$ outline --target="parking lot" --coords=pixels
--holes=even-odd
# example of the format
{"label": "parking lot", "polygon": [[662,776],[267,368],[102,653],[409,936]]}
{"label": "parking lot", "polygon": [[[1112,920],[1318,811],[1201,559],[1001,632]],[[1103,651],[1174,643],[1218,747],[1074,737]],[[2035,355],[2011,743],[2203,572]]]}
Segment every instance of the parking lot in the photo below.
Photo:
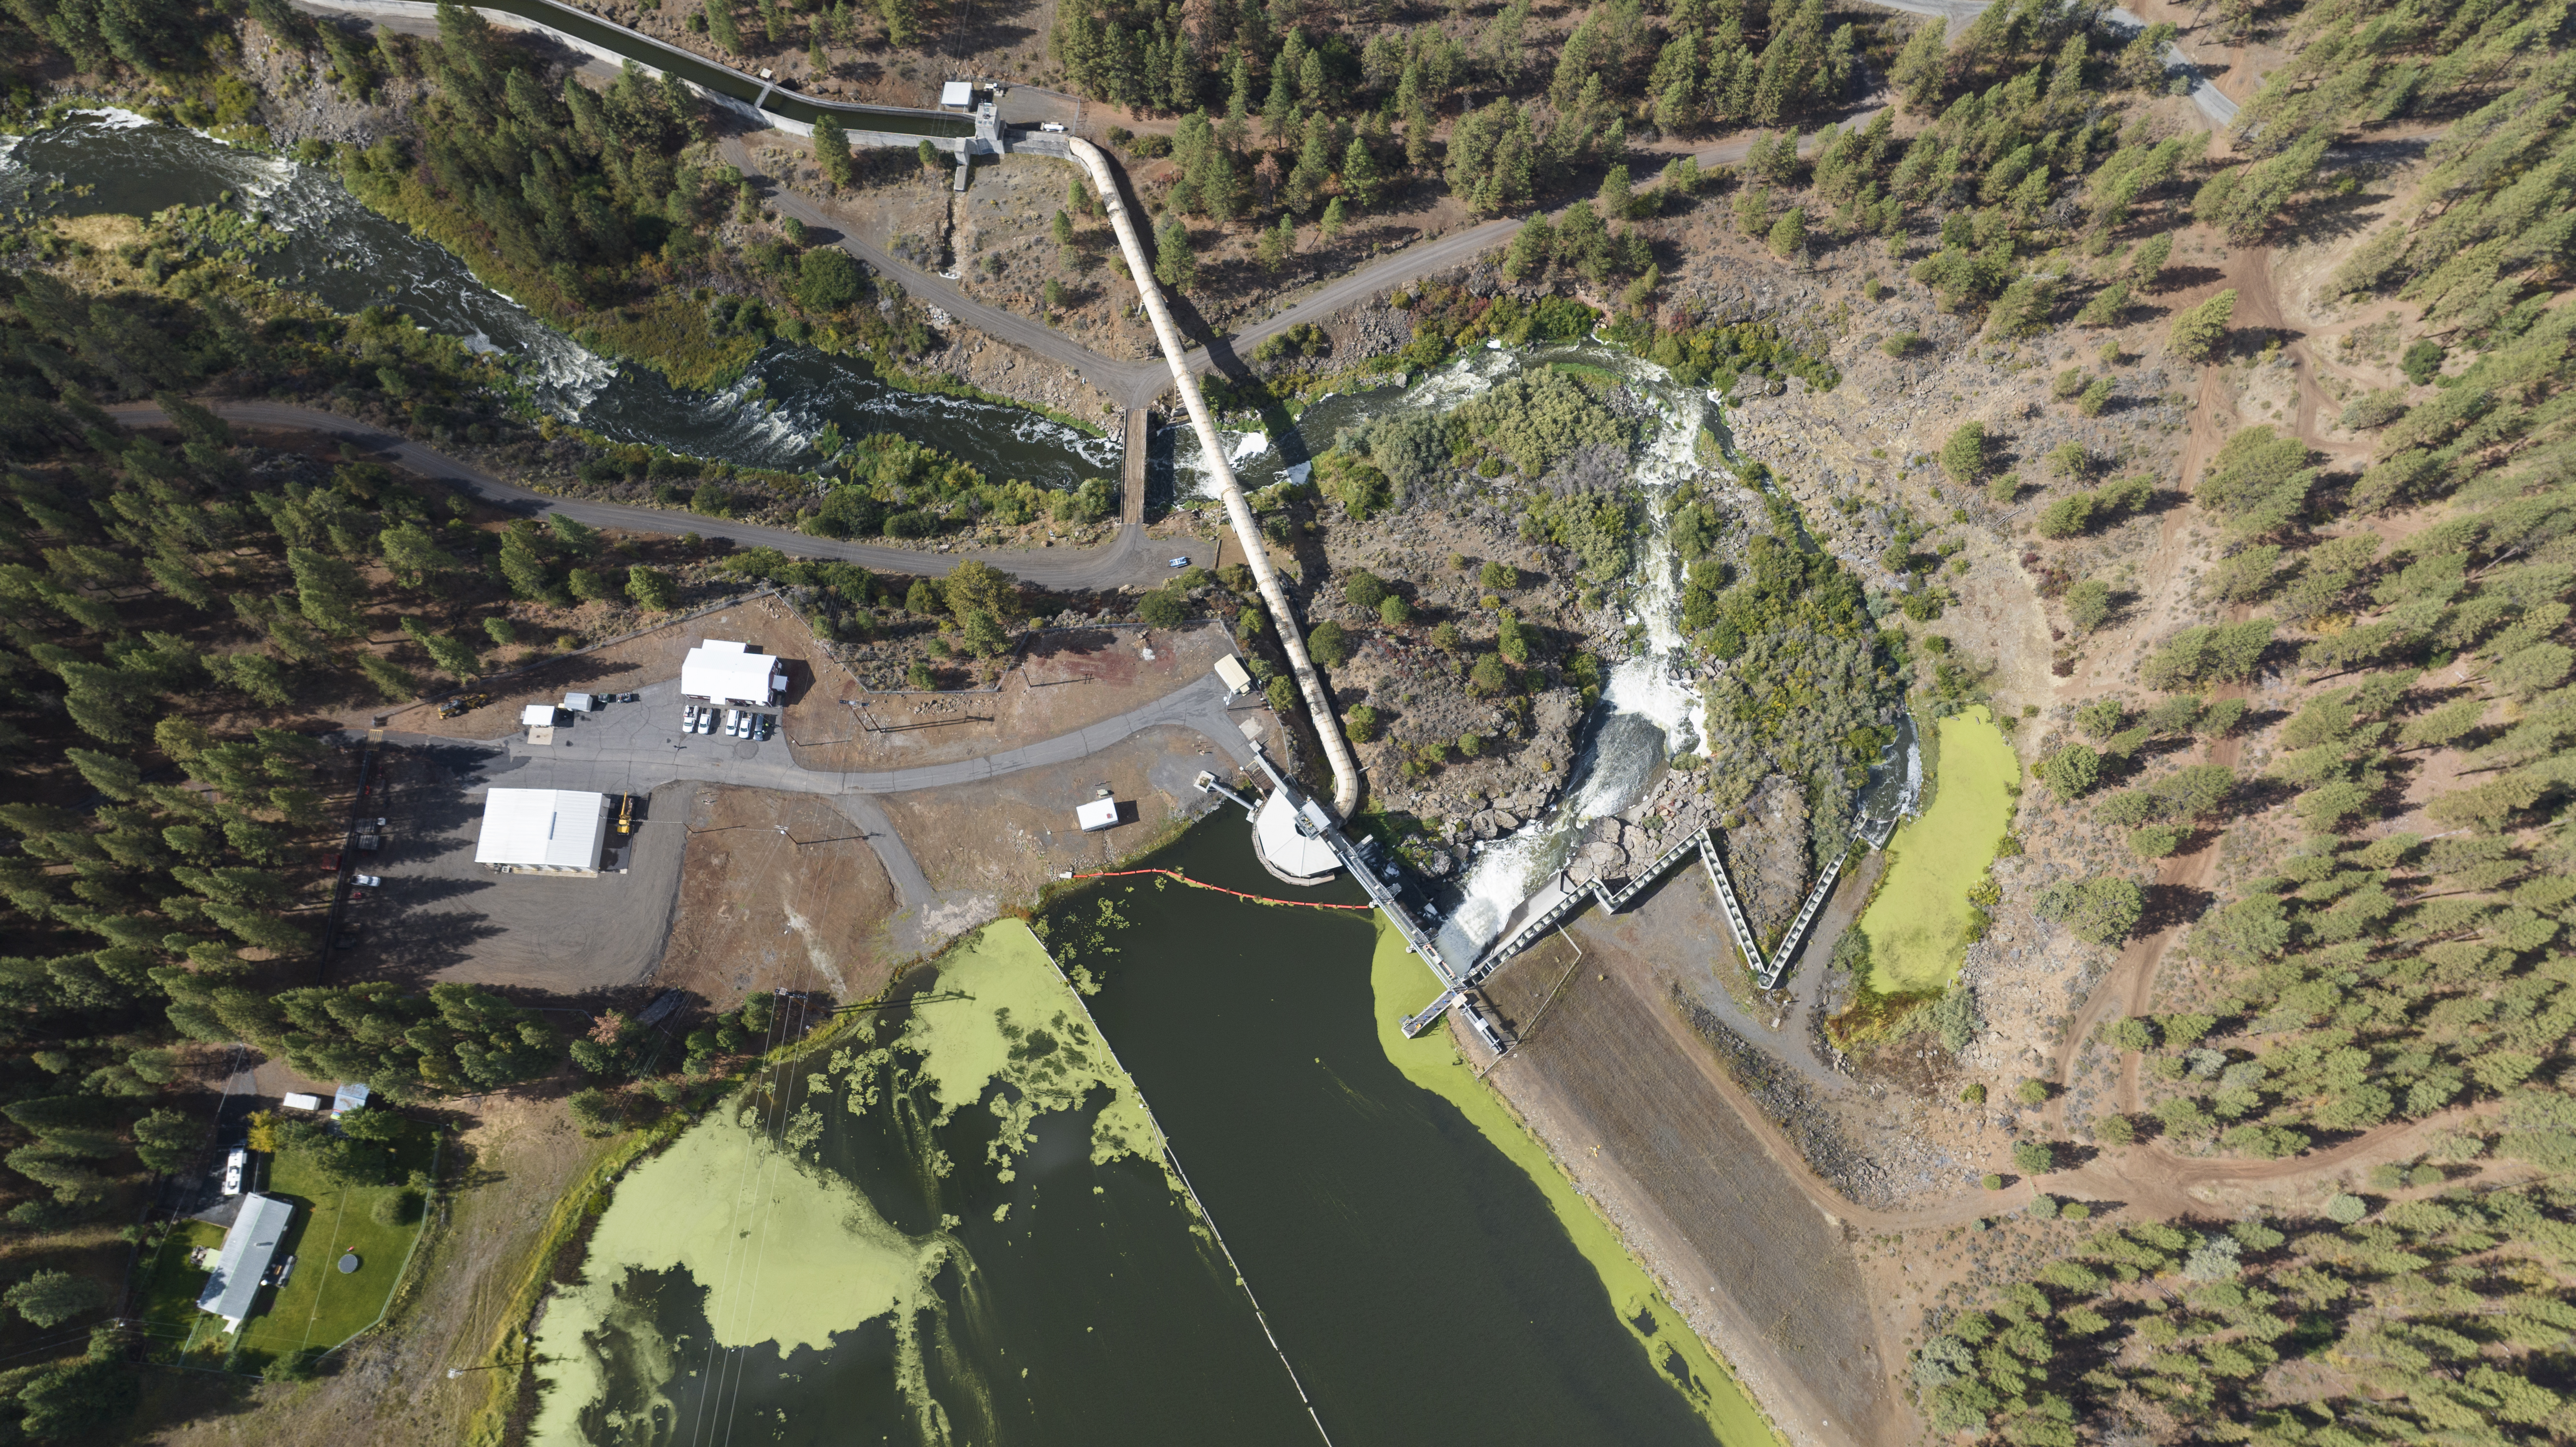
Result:
{"label": "parking lot", "polygon": [[[598,877],[499,872],[474,861],[486,790],[495,785],[627,792],[621,778],[524,779],[532,762],[478,743],[442,742],[388,749],[382,759],[386,825],[382,849],[359,857],[355,868],[385,881],[351,902],[347,921],[360,943],[335,955],[333,979],[466,980],[574,995],[638,984],[659,959],[676,903],[687,802],[696,784],[675,782],[635,799],[639,822],[631,835],[612,834]],[[592,719],[639,722],[644,705],[615,705]]]}

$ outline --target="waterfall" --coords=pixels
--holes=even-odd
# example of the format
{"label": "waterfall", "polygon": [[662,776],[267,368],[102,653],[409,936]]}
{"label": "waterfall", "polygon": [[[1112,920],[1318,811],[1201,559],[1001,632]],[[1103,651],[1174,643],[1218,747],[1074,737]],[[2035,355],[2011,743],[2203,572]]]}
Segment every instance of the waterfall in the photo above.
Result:
{"label": "waterfall", "polygon": [[1623,809],[1640,798],[1658,763],[1698,743],[1701,696],[1690,680],[1687,646],[1679,625],[1683,567],[1668,538],[1672,508],[1679,488],[1702,471],[1695,443],[1715,404],[1712,397],[1674,383],[1662,369],[1623,355],[1610,359],[1587,357],[1594,364],[1612,361],[1656,407],[1660,419],[1632,465],[1631,479],[1642,495],[1646,516],[1624,622],[1643,629],[1642,643],[1610,671],[1568,783],[1549,810],[1512,834],[1482,847],[1460,883],[1461,896],[1441,928],[1442,952],[1463,963],[1474,959],[1539,893],[1553,894],[1552,881],[1591,822]]}

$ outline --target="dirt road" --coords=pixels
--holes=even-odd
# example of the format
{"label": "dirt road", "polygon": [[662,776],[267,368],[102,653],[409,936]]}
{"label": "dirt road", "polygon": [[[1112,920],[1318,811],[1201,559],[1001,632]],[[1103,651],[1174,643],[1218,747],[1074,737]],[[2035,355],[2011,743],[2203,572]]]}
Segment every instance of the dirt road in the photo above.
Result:
{"label": "dirt road", "polygon": [[[1002,569],[1024,582],[1059,591],[1106,591],[1128,583],[1158,582],[1168,574],[1159,553],[1189,547],[1182,543],[1148,556],[1143,529],[1132,506],[1113,541],[1090,549],[1005,550],[935,553],[832,540],[785,529],[633,505],[549,497],[501,480],[481,469],[399,435],[327,411],[279,402],[205,400],[204,405],[228,422],[246,426],[326,433],[372,452],[393,455],[406,469],[471,493],[489,503],[532,516],[560,513],[589,526],[669,536],[690,532],[739,547],[773,547],[794,556],[853,562],[896,574],[942,576],[970,557]],[[149,426],[166,420],[155,402],[128,402],[106,409],[125,426]]]}

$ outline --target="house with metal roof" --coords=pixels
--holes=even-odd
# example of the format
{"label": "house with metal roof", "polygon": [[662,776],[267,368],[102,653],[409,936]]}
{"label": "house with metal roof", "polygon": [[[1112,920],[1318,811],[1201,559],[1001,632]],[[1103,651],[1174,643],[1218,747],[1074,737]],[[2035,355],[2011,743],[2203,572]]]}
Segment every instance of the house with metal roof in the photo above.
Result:
{"label": "house with metal roof", "polygon": [[252,1192],[241,1199],[240,1209],[226,1235],[216,1263],[197,1301],[199,1309],[224,1319],[226,1333],[238,1332],[250,1312],[292,1221],[294,1206],[286,1200]]}

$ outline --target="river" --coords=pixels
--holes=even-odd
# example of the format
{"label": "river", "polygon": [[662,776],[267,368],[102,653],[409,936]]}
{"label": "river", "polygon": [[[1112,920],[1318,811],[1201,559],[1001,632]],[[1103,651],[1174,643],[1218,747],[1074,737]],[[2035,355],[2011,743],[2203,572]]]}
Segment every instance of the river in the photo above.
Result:
{"label": "river", "polygon": [[0,139],[0,207],[70,217],[100,213],[145,215],[173,205],[212,205],[227,196],[287,233],[284,248],[257,259],[261,274],[343,312],[389,304],[422,326],[510,358],[539,405],[612,438],[745,465],[793,469],[818,463],[810,441],[834,423],[846,438],[892,429],[944,449],[987,473],[1059,488],[1118,473],[1123,446],[1010,405],[901,391],[813,348],[781,342],[764,349],[736,384],[716,394],[676,389],[650,368],[615,363],[589,351],[481,281],[451,253],[364,208],[329,169],[235,148],[186,130],[111,111],[87,114],[26,137]]}
{"label": "river", "polygon": [[[729,1441],[737,1425],[772,1442],[1077,1443],[1768,1442],[1758,1416],[1537,1149],[1434,1039],[1405,1043],[1388,1024],[1433,993],[1419,963],[1385,957],[1365,916],[1262,907],[1152,884],[1108,886],[1047,920],[1054,945],[1106,981],[1093,1039],[1059,980],[1029,963],[956,965],[967,984],[761,1082],[635,1174],[594,1237],[588,1284],[547,1309],[544,1444]],[[1116,471],[1118,446],[1009,407],[896,392],[806,347],[772,346],[726,394],[691,394],[592,354],[475,280],[457,259],[359,207],[330,173],[110,111],[0,144],[0,205],[69,216],[215,203],[228,193],[288,233],[263,273],[341,310],[377,303],[510,358],[541,405],[611,436],[744,463],[794,467],[826,422],[850,435],[893,426],[995,473],[1058,484]],[[1585,820],[1626,803],[1668,749],[1688,745],[1693,699],[1672,675],[1674,564],[1653,527],[1630,602],[1648,640],[1615,674],[1568,802],[1468,877],[1498,902]],[[1320,448],[1340,427],[1387,408],[1449,404],[1542,356],[1483,353],[1413,387],[1366,390],[1318,403],[1298,430]],[[1706,401],[1596,347],[1583,360],[1624,368],[1664,411],[1640,467],[1655,507],[1685,472]],[[1160,860],[1224,885],[1271,893],[1240,821],[1221,813]],[[1296,474],[1279,447],[1235,437],[1249,486]],[[1147,1144],[1150,1100],[1207,1215]],[[1317,897],[1357,903],[1357,887],[1339,880]],[[1186,443],[1173,467],[1191,486]]]}

